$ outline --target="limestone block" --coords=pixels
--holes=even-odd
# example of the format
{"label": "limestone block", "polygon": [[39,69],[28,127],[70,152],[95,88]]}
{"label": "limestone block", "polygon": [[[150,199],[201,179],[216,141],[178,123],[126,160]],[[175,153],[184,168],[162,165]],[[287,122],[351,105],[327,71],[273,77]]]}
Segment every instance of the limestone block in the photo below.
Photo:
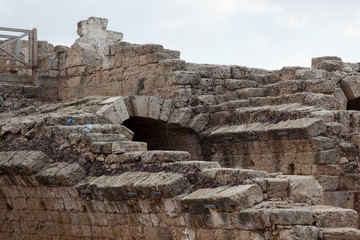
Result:
{"label": "limestone block", "polygon": [[275,179],[269,178],[267,179],[266,180],[266,187],[269,198],[286,198],[290,195],[288,194],[289,188],[289,181],[285,179]]}
{"label": "limestone block", "polygon": [[292,176],[288,175],[290,176],[279,176],[276,178],[284,179],[288,179],[289,181],[289,198],[295,202],[305,203],[312,204],[318,204],[322,203],[323,199],[323,192],[321,187],[317,181],[311,176]]}
{"label": "limestone block", "polygon": [[314,69],[322,69],[328,71],[342,71],[344,70],[344,66],[341,58],[334,56],[328,56],[324,57],[312,58],[312,60],[311,67]]}
{"label": "limestone block", "polygon": [[186,62],[184,60],[176,59],[167,59],[163,60],[160,60],[158,64],[157,73],[171,72],[176,71],[184,70]]}
{"label": "limestone block", "polygon": [[263,195],[261,189],[258,185],[240,185],[233,187],[221,187],[210,189],[208,188],[204,189],[200,189],[186,196],[181,199],[181,203],[188,209],[190,213],[202,213],[207,210],[206,205],[215,205],[217,212],[231,212],[235,209],[240,210],[244,210],[263,200]]}
{"label": "limestone block", "polygon": [[327,206],[312,206],[312,211],[315,217],[316,222],[316,226],[321,228],[328,227],[334,228],[339,227],[348,227],[357,228],[358,224],[357,222],[358,220],[358,215],[356,211],[354,210],[339,208]]}
{"label": "limestone block", "polygon": [[119,155],[113,154],[108,155],[105,161],[105,162],[109,164],[118,163],[122,163],[120,164],[127,163],[133,163],[140,162],[143,152],[141,151],[136,151],[134,152],[129,152],[122,154]]}
{"label": "limestone block", "polygon": [[319,93],[330,94],[334,93],[336,89],[336,85],[333,81],[327,80],[311,80],[305,82],[306,84],[305,91],[310,92]]}
{"label": "limestone block", "polygon": [[189,124],[189,127],[195,131],[197,133],[198,133],[204,130],[208,127],[209,123],[209,114],[205,113],[200,113],[192,118]]}
{"label": "limestone block", "polygon": [[242,66],[231,66],[231,78],[236,79],[252,79],[257,75],[261,75],[265,76],[269,74],[271,72],[269,71],[264,69],[254,68],[250,68]]}
{"label": "limestone block", "polygon": [[187,126],[193,114],[192,110],[189,108],[179,108],[181,109],[176,109],[171,115],[169,120],[168,123],[177,124],[178,124],[183,127]]}
{"label": "limestone block", "polygon": [[152,53],[145,55],[139,57],[139,65],[141,66],[150,64],[154,63],[158,63],[160,60],[164,60],[168,58],[168,55],[164,53],[160,52],[154,52],[156,53]]}
{"label": "limestone block", "polygon": [[168,81],[170,85],[199,85],[200,83],[201,78],[198,72],[182,71],[175,71],[175,72],[169,75],[168,77]]}
{"label": "limestone block", "polygon": [[149,96],[132,96],[131,99],[133,107],[134,115],[134,116],[138,117],[142,117],[146,118],[148,115],[149,104],[150,98]]}
{"label": "limestone block", "polygon": [[102,57],[100,53],[90,45],[85,43],[74,43],[70,49],[66,58],[66,67],[68,68],[82,66],[94,67],[98,66]]}
{"label": "limestone block", "polygon": [[248,209],[232,215],[232,221],[234,225],[234,227],[241,229],[251,230],[264,229],[265,227],[262,221],[258,221],[261,219],[261,213],[262,212],[257,209]]}
{"label": "limestone block", "polygon": [[134,47],[135,52],[140,56],[142,55],[146,55],[152,53],[161,52],[165,49],[164,48],[162,45],[156,44],[141,44],[143,45],[138,45]]}
{"label": "limestone block", "polygon": [[86,172],[81,166],[76,163],[71,164],[66,162],[57,162],[59,163],[54,163],[47,166],[42,170],[36,174],[36,178],[42,183],[46,185],[62,185],[71,186],[78,182],[84,178],[86,174]]}
{"label": "limestone block", "polygon": [[48,156],[44,153],[40,151],[18,151],[16,152],[2,152],[0,159],[0,168],[2,171],[15,173],[16,174],[34,174],[40,171],[50,160]]}
{"label": "limestone block", "polygon": [[182,174],[160,172],[158,173],[136,172],[128,172],[117,176],[105,176],[93,179],[88,185],[78,186],[78,190],[87,189],[93,189],[93,196],[97,199],[104,200],[116,200],[114,201],[125,200],[134,197],[129,195],[129,192],[137,193],[137,196],[143,196],[148,197],[155,196],[152,192],[158,192],[156,196],[167,197],[173,197],[183,192],[189,185],[189,183]]}
{"label": "limestone block", "polygon": [[148,117],[153,119],[158,120],[160,117],[162,105],[163,105],[164,101],[163,99],[155,97],[150,97],[149,102]]}
{"label": "limestone block", "polygon": [[165,100],[162,106],[161,111],[159,118],[159,120],[166,122],[169,120],[170,116],[170,115],[172,112],[174,107],[173,102],[172,100]]}
{"label": "limestone block", "polygon": [[219,168],[221,167],[219,163],[218,162],[200,161],[177,161],[179,162],[164,163],[165,167],[167,165],[186,165],[193,166],[200,169],[201,171],[206,169],[215,168]]}
{"label": "limestone block", "polygon": [[343,184],[344,190],[350,190],[359,191],[360,189],[360,176],[357,174],[346,174],[344,175]]}
{"label": "limestone block", "polygon": [[110,54],[109,51],[109,45],[111,45],[121,41],[123,37],[122,33],[106,30],[108,21],[107,19],[103,18],[91,17],[85,20],[78,22],[77,34],[81,37],[76,40],[76,43],[84,43],[92,45],[94,48],[99,49],[102,53],[106,55]]}
{"label": "limestone block", "polygon": [[249,170],[245,169],[223,168],[211,168],[213,169],[208,169],[201,172],[201,175],[206,178],[213,179],[220,182],[237,182],[241,183],[247,180],[249,180],[257,178],[265,178],[270,176],[265,172],[263,171]]}
{"label": "limestone block", "polygon": [[351,100],[356,99],[360,97],[360,78],[357,76],[350,76],[343,79],[342,78],[341,85],[342,87],[348,100]]}
{"label": "limestone block", "polygon": [[331,206],[345,208],[350,209],[354,209],[355,205],[355,198],[354,191],[332,191],[330,192],[324,192],[324,199],[323,204],[325,205],[329,205]]}
{"label": "limestone block", "polygon": [[305,239],[312,240],[317,240],[319,235],[319,231],[317,227],[311,226],[304,226],[296,225],[289,229],[280,230],[279,234],[280,240],[301,240]]}
{"label": "limestone block", "polygon": [[258,86],[258,83],[254,81],[247,80],[229,79],[225,79],[225,81],[224,86],[229,90],[233,90],[247,88],[254,88]]}
{"label": "limestone block", "polygon": [[87,133],[82,135],[81,134],[81,138],[82,142],[88,143],[99,142],[108,142],[123,141],[127,141],[128,139],[122,134],[112,134],[94,133]]}
{"label": "limestone block", "polygon": [[103,101],[103,102],[100,104],[105,105],[99,109],[96,113],[98,115],[102,115],[106,117],[108,119],[114,124],[121,124],[121,123],[129,118],[129,114],[125,103],[123,98],[121,97],[113,97]]}
{"label": "limestone block", "polygon": [[141,162],[146,163],[156,163],[171,162],[186,161],[190,161],[191,159],[191,155],[189,152],[183,151],[166,151],[154,150],[150,151],[144,151],[141,157]]}
{"label": "limestone block", "polygon": [[98,153],[111,154],[112,152],[112,143],[110,142],[94,142],[90,144],[90,151],[93,153],[95,153],[100,154]]}
{"label": "limestone block", "polygon": [[302,79],[306,80],[313,79],[326,79],[327,77],[327,73],[325,70],[319,69],[300,69],[295,71],[295,78],[298,79]]}
{"label": "limestone block", "polygon": [[265,88],[243,88],[245,89],[237,90],[236,93],[237,97],[245,99],[253,97],[265,97],[267,93]]}
{"label": "limestone block", "polygon": [[120,142],[114,142],[112,145],[112,153],[116,154],[120,154],[128,152],[142,151],[146,151],[147,149],[147,143],[143,142],[127,141],[122,141]]}
{"label": "limestone block", "polygon": [[274,224],[277,225],[311,225],[313,224],[315,220],[313,214],[310,209],[304,208],[298,208],[300,209],[288,207],[290,208],[274,208],[264,209],[261,214],[261,218],[265,225],[266,226],[268,227]]}
{"label": "limestone block", "polygon": [[322,236],[322,239],[327,240],[337,240],[342,239],[351,240],[355,240],[360,239],[360,230],[359,230],[355,228],[322,228],[320,231],[320,236]]}
{"label": "limestone block", "polygon": [[340,158],[340,150],[338,149],[330,149],[328,150],[320,151],[316,153],[316,163],[319,164],[337,164]]}

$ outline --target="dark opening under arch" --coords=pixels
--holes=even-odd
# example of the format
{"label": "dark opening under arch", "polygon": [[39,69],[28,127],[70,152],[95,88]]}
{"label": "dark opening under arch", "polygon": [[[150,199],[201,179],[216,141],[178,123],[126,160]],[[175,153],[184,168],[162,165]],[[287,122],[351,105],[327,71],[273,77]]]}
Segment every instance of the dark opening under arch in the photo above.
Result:
{"label": "dark opening under arch", "polygon": [[348,100],[347,104],[347,108],[345,109],[350,110],[355,110],[360,111],[360,98],[355,98],[357,99],[349,100]]}
{"label": "dark opening under arch", "polygon": [[148,150],[176,150],[187,151],[192,154],[192,160],[203,160],[200,143],[198,136],[193,129],[185,128],[178,125],[173,124],[169,124],[165,122],[148,118],[138,117],[131,117],[122,123],[125,126],[134,132],[134,136],[133,141],[137,141],[146,142],[148,146]]}

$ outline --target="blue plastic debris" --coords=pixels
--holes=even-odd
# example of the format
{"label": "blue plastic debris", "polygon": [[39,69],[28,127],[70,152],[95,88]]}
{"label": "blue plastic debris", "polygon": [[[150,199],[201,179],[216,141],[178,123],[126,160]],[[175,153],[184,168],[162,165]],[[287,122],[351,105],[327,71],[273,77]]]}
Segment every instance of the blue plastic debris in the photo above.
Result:
{"label": "blue plastic debris", "polygon": [[71,116],[67,121],[66,125],[73,125],[74,124],[74,120]]}
{"label": "blue plastic debris", "polygon": [[81,134],[89,133],[92,129],[94,127],[90,124],[87,125],[82,129]]}

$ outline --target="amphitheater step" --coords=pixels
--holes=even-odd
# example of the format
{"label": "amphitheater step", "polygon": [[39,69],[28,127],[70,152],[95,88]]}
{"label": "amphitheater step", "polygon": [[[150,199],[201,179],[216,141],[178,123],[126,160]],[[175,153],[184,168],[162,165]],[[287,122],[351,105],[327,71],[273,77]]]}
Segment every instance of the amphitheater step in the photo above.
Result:
{"label": "amphitheater step", "polygon": [[199,168],[201,171],[207,169],[215,168],[219,168],[221,167],[219,163],[218,162],[202,161],[177,161],[179,162],[164,163],[164,166],[169,165],[174,165],[174,164],[178,165],[191,166]]}
{"label": "amphitheater step", "polygon": [[239,182],[241,183],[247,180],[249,180],[257,178],[269,178],[269,174],[267,172],[263,171],[249,170],[245,169],[223,168],[213,168],[211,169],[203,170],[201,174],[203,177],[221,182]]}
{"label": "amphitheater step", "polygon": [[242,185],[231,187],[206,188],[200,189],[182,198],[181,202],[185,209],[186,207],[190,213],[205,213],[209,211],[209,209],[215,209],[219,212],[230,212],[236,210],[234,209],[241,211],[253,206],[255,204],[263,201],[263,194],[261,188],[255,184],[250,185]]}
{"label": "amphitheater step", "polygon": [[127,141],[122,141],[118,142],[94,142],[90,144],[90,151],[96,154],[102,153],[107,154],[122,154],[128,152],[143,151],[147,151],[147,143],[143,142]]}
{"label": "amphitheater step", "polygon": [[[116,124],[92,124],[92,126],[91,133],[118,134],[122,134],[127,138],[130,140],[132,139],[134,134],[131,130],[126,127],[122,125]],[[63,135],[64,138],[68,138],[70,134],[80,134],[82,130],[87,126],[85,125],[72,125],[68,126],[64,125],[57,125],[55,126],[47,126],[43,127],[43,131],[46,136],[51,137],[55,136],[56,135]],[[66,121],[64,121],[65,125]]]}
{"label": "amphitheater step", "polygon": [[82,142],[88,143],[101,142],[109,142],[124,141],[128,141],[128,139],[122,134],[113,134],[95,133],[85,133],[87,134],[82,134],[81,137]]}
{"label": "amphitheater step", "polygon": [[79,193],[85,197],[89,194],[91,194],[93,198],[101,200],[112,200],[117,201],[126,200],[135,197],[173,197],[182,193],[183,193],[190,184],[182,174],[161,172],[157,173],[137,172],[128,172],[117,176],[104,176],[96,178],[93,178],[86,182],[79,183],[76,187]]}
{"label": "amphitheater step", "polygon": [[0,152],[0,171],[3,173],[24,174],[28,175],[37,173],[50,161],[49,157],[44,153],[40,151],[18,151],[16,152]]}
{"label": "amphitheater step", "polygon": [[45,185],[60,186],[71,186],[77,183],[81,180],[86,176],[86,172],[81,166],[76,163],[71,164],[66,162],[61,162],[57,163],[54,163],[47,166],[36,174],[36,179],[37,178],[39,182]]}
{"label": "amphitheater step", "polygon": [[300,119],[282,121],[278,123],[256,123],[239,125],[229,126],[214,127],[207,130],[202,134],[213,139],[218,139],[218,141],[224,141],[225,137],[228,141],[232,141],[235,138],[239,138],[246,141],[253,140],[261,140],[279,139],[279,137],[285,136],[289,139],[306,139],[317,136],[323,133],[325,133],[326,129],[325,125],[322,119],[310,118],[302,118]]}
{"label": "amphitheater step", "polygon": [[320,240],[356,240],[360,239],[360,230],[359,230],[355,228],[324,228],[320,229]]}
{"label": "amphitheater step", "polygon": [[191,159],[191,155],[189,152],[183,151],[166,151],[156,150],[153,150],[149,151],[143,151],[131,152],[118,155],[114,155],[114,154],[108,156],[106,160],[106,162],[111,164],[116,163],[134,163],[139,162],[148,164],[151,163],[162,163],[171,162],[190,161]]}

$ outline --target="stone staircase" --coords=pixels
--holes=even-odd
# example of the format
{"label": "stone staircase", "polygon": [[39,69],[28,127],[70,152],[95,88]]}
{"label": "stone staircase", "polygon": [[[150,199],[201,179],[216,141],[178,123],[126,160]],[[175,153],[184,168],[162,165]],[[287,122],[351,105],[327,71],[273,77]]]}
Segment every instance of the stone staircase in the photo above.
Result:
{"label": "stone staircase", "polygon": [[[38,233],[41,225],[56,220],[41,220],[39,214],[63,214],[70,211],[70,221],[60,218],[56,224],[63,227],[52,233],[45,232],[54,238],[58,234],[73,237],[77,236],[102,237],[106,234],[109,239],[133,237],[143,234],[143,229],[151,229],[156,232],[155,237],[161,237],[165,228],[179,228],[183,231],[192,231],[199,237],[204,231],[211,236],[216,236],[214,229],[226,228],[231,235],[242,230],[241,236],[252,235],[259,237],[273,236],[272,239],[295,239],[301,234],[302,239],[357,239],[360,231],[356,229],[358,214],[353,210],[317,205],[322,203],[322,189],[313,177],[301,176],[271,175],[263,171],[225,168],[208,168],[199,172],[203,178],[223,183],[230,182],[237,183],[231,187],[225,185],[213,188],[200,188],[194,191],[190,190],[192,185],[186,175],[174,172],[125,172],[119,175],[92,177],[77,163],[55,162],[42,152],[34,151],[17,151],[15,152],[0,152],[0,184],[2,191],[1,199],[6,211],[17,211],[19,216],[34,214],[36,230],[34,234]],[[84,228],[98,226],[109,229],[109,233],[98,235],[94,232],[77,234],[71,230],[67,231],[65,226],[75,225]],[[135,215],[139,220],[137,230],[133,229],[131,233],[125,233],[117,230],[116,226],[107,220],[117,216],[123,216],[122,225],[131,228]],[[71,216],[95,217],[97,221],[77,222]],[[158,164],[164,163],[166,158],[153,159],[147,163]],[[35,204],[34,192],[37,192],[37,201],[43,202],[43,206]],[[18,229],[18,234],[31,234],[31,232],[25,233]],[[9,232],[15,226],[10,224],[8,228]],[[18,192],[19,188],[25,188],[25,192]],[[143,236],[149,240],[155,236]],[[0,222],[10,221],[7,217]],[[1,236],[8,236],[2,231]],[[185,221],[178,225],[177,221]],[[23,221],[24,226],[29,222]],[[14,232],[13,237],[18,236]]]}

